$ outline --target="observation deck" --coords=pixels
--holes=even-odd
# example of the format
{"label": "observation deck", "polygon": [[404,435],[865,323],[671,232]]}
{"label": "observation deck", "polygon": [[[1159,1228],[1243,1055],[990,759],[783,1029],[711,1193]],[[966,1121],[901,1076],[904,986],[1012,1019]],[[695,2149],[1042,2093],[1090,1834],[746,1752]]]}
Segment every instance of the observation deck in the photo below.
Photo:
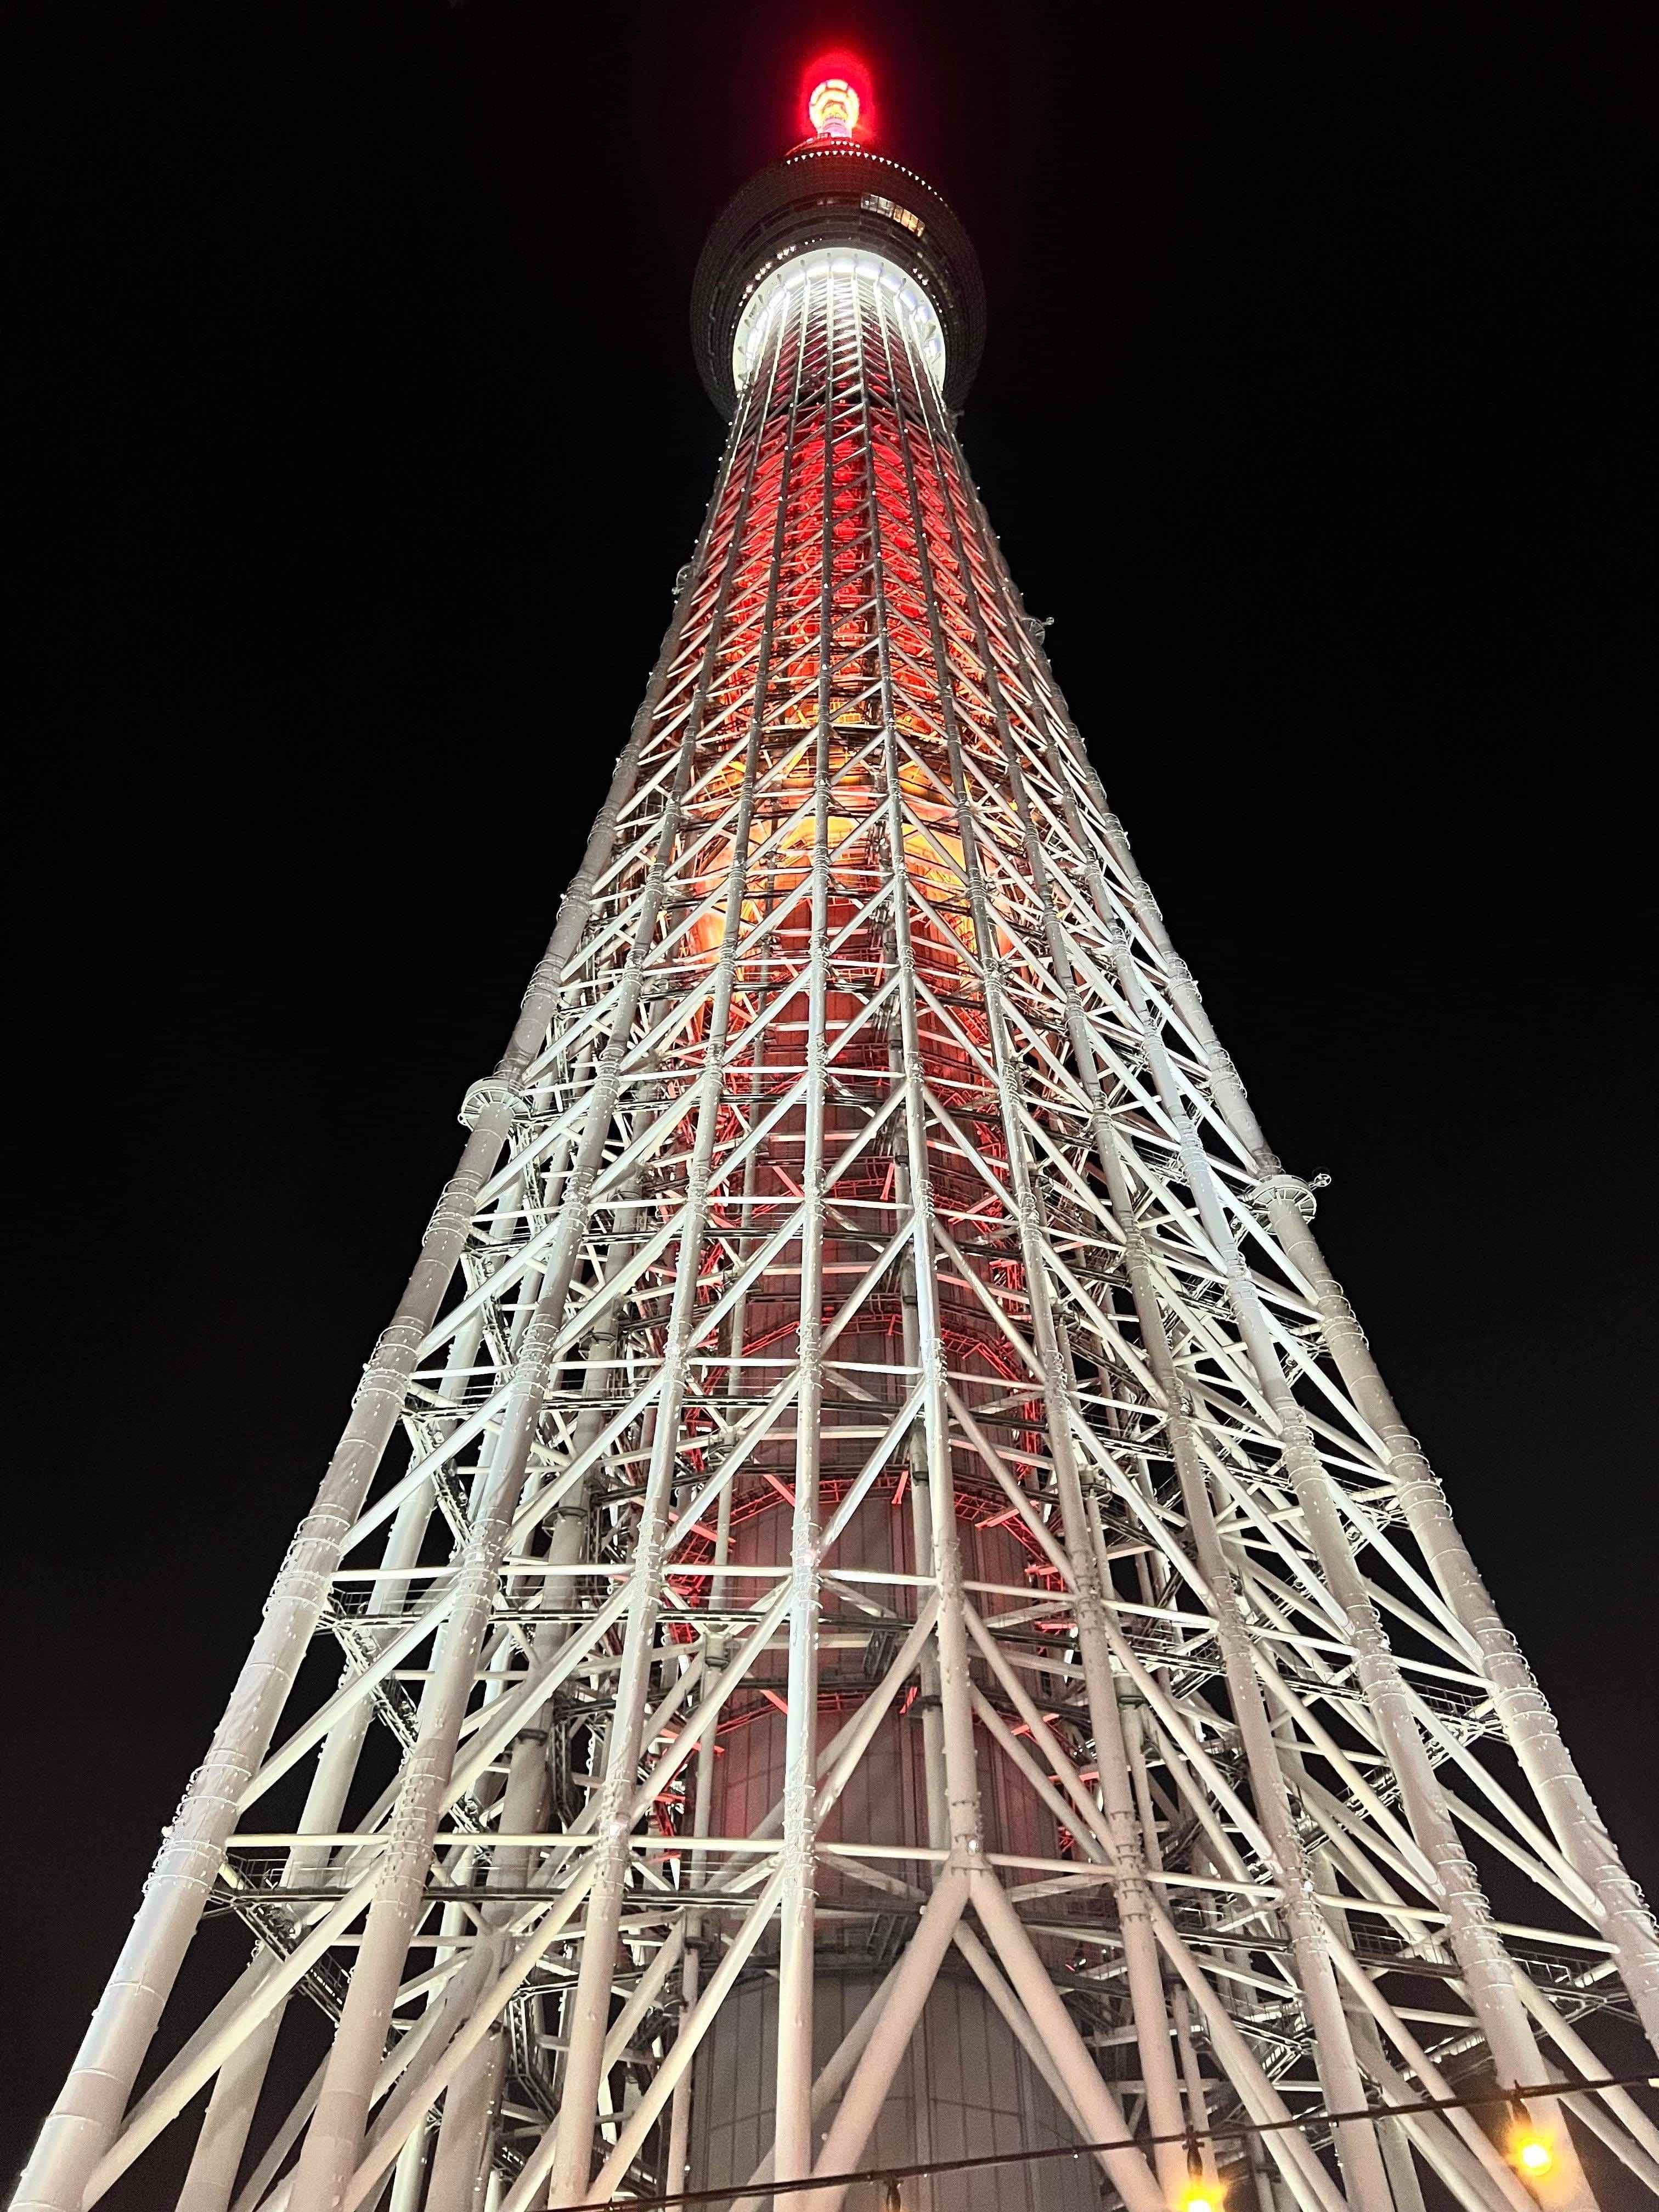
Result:
{"label": "observation deck", "polygon": [[823,134],[805,141],[752,178],[730,200],[710,230],[696,271],[691,296],[691,335],[699,372],[714,403],[728,419],[735,409],[742,370],[745,327],[764,291],[804,257],[841,248],[875,257],[921,295],[939,342],[935,374],[948,407],[959,408],[977,370],[986,333],[985,297],[977,256],[961,222],[941,195],[913,170],[842,135]]}

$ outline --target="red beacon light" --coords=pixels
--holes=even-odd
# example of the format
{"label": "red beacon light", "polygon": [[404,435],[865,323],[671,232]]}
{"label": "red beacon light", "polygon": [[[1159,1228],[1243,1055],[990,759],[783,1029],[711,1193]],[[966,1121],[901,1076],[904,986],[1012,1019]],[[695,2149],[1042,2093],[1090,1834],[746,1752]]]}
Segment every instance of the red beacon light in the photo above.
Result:
{"label": "red beacon light", "polygon": [[802,71],[799,81],[799,110],[809,132],[817,140],[868,141],[876,120],[870,73],[861,57],[848,47],[818,51]]}
{"label": "red beacon light", "polygon": [[845,77],[830,76],[817,83],[810,93],[807,104],[809,118],[815,133],[820,137],[851,138],[860,118],[861,102],[856,88]]}

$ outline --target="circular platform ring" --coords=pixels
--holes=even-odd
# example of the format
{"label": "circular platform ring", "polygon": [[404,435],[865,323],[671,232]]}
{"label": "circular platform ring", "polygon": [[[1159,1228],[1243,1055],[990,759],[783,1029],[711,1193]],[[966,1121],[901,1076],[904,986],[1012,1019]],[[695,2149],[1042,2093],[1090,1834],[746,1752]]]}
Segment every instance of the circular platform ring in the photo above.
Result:
{"label": "circular platform ring", "polygon": [[986,315],[982,278],[972,243],[949,204],[915,173],[886,157],[836,141],[810,142],[758,173],[734,196],[711,228],[694,277],[691,304],[692,344],[705,386],[721,414],[731,416],[738,397],[732,350],[750,298],[789,260],[819,249],[847,246],[874,254],[904,272],[930,305],[944,345],[943,393],[948,406],[959,407],[977,369],[984,340]]}

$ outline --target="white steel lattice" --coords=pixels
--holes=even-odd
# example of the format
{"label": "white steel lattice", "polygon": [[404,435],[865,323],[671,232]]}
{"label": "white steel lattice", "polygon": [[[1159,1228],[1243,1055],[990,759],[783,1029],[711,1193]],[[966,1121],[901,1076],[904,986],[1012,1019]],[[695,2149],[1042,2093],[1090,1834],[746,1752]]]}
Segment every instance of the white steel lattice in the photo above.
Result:
{"label": "white steel lattice", "polygon": [[[1162,2212],[1188,2179],[1181,2133],[1240,2114],[1261,2123],[1603,2070],[1580,2024],[1632,2008],[1659,2034],[1656,1936],[1312,1237],[1313,1195],[1270,1152],[1091,770],[988,527],[902,292],[852,252],[817,256],[746,335],[751,373],[659,664],[504,1059],[465,1103],[468,1139],[213,1743],[163,1844],[130,1941],[17,2202],[80,2212],[212,2089],[181,2199],[188,2212],[573,2203],[857,2170],[941,1988],[980,2005],[1023,2084],[1013,2108],[1036,2141],[1144,2139],[1097,2157],[1107,2202]],[[1424,2172],[1472,2212],[1523,2212],[1533,2199],[1472,2116],[1459,2111],[1273,2130],[1222,2160],[1262,2212],[1420,2212]],[[167,2062],[129,2103],[178,1970],[204,1915],[245,1923],[254,1954],[205,2018],[168,2023]],[[1659,2185],[1659,2132],[1619,2090],[1569,2101],[1635,2179]],[[718,2132],[737,2020],[761,2022],[751,2156]],[[278,2034],[321,2008],[328,2047],[307,2087],[260,2106]],[[1534,2102],[1556,2157],[1535,2191],[1554,2212],[1593,2202],[1559,2105]],[[1012,2168],[991,2186],[999,2205],[1086,2203],[1091,2192]],[[1532,1905],[1497,1921],[1471,1853]],[[776,2201],[837,2212],[839,2187]]]}

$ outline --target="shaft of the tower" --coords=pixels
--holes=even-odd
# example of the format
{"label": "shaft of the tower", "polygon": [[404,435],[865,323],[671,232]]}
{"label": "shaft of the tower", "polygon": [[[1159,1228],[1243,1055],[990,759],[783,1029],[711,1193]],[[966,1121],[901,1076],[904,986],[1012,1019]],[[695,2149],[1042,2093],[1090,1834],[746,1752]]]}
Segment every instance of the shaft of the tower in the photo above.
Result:
{"label": "shaft of the tower", "polygon": [[[858,141],[858,86],[834,74],[810,96],[815,134],[746,185],[714,222],[693,282],[692,342],[707,389],[733,422],[710,541],[686,589],[702,595],[713,643],[684,833],[702,848],[693,957],[708,964],[723,1048],[733,1159],[746,1127],[768,1133],[709,1216],[740,1266],[777,1254],[739,1292],[716,1397],[728,1423],[782,1385],[794,1401],[729,1487],[714,1535],[714,1595],[730,1603],[744,1574],[789,1577],[787,1664],[760,1696],[727,1708],[692,1815],[716,1836],[779,1839],[778,1918],[676,2090],[667,2181],[738,2188],[931,2147],[942,2158],[997,2141],[1058,2148],[1075,2105],[1023,2006],[929,1876],[935,1862],[978,1868],[992,1854],[1053,1862],[1066,1815],[1024,1790],[981,1786],[969,1702],[971,1666],[960,1618],[932,1649],[921,1591],[939,1581],[1043,1601],[1062,1576],[986,1462],[954,1447],[951,1406],[1015,1455],[1042,1450],[1042,1397],[1001,1333],[999,1309],[1022,1265],[1018,1236],[984,1218],[988,1186],[1006,1169],[981,971],[1002,941],[963,817],[975,774],[1006,807],[1006,782],[952,689],[1010,621],[952,428],[983,344],[983,288],[971,243],[947,203],[915,172]],[[1069,2160],[1005,2181],[1022,2206],[1081,2208],[1093,2192]],[[963,1239],[954,1278],[916,1244],[922,1222]],[[966,1147],[929,1148],[930,1100],[949,1114]],[[931,1891],[938,1930],[903,1938]],[[823,1583],[825,1557],[839,1557],[859,1585]],[[923,2182],[910,2191],[926,2207],[962,2193]],[[845,2097],[829,2094],[823,2071],[842,2052]],[[911,1960],[911,1987],[894,1990],[897,1954]],[[872,1911],[872,1876],[893,1911]]]}
{"label": "shaft of the tower", "polygon": [[1094,775],[987,521],[954,428],[984,337],[974,250],[939,193],[861,138],[868,92],[848,57],[809,82],[810,137],[743,188],[714,225],[693,290],[696,361],[730,427],[713,495],[647,693],[501,1060],[463,1102],[467,1137],[206,1753],[164,1838],[125,1946],[15,2202],[21,2212],[174,2204],[185,2212],[538,2212],[696,2198],[747,2212],[879,2212],[901,2168],[906,2211],[1304,2212],[1593,2212],[1583,2158],[1659,2196],[1659,2128],[1609,2073],[1659,2016],[1656,1931],[1316,1243],[1313,1192],[1272,1154]]}

